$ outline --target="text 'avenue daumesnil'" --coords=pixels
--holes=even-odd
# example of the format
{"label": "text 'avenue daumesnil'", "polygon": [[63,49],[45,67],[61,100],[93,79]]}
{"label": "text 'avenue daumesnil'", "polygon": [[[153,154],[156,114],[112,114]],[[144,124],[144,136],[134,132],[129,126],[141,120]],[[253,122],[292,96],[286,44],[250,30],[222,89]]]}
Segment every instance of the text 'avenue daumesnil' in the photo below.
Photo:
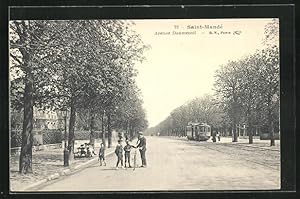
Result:
{"label": "text 'avenue daumesnil'", "polygon": [[153,35],[158,36],[163,36],[180,35],[207,35],[205,34],[210,35],[239,35],[243,32],[241,31],[204,31],[200,32],[196,31],[161,31],[157,31],[153,33],[155,34]]}

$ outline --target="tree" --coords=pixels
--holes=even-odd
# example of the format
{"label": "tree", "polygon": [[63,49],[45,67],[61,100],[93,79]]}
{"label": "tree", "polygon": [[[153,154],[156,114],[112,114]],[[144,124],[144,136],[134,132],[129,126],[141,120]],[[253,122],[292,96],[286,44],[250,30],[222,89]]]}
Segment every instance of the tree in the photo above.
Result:
{"label": "tree", "polygon": [[138,88],[135,83],[133,83],[123,90],[123,95],[125,95],[121,98],[123,99],[118,105],[118,109],[114,115],[114,121],[113,126],[121,131],[125,131],[126,133],[125,134],[127,138],[131,139],[135,136],[135,132],[141,131],[146,129],[145,128],[147,127],[147,123],[145,111],[142,107],[143,102],[141,98],[140,90]]}
{"label": "tree", "polygon": [[240,94],[241,104],[243,108],[244,122],[246,125],[247,132],[249,136],[249,144],[253,144],[253,113],[259,103],[258,101],[260,96],[258,92],[257,91],[259,87],[259,84],[257,72],[258,71],[262,61],[258,55],[256,54],[247,57],[241,60],[241,72],[242,76],[240,84],[241,85]]}
{"label": "tree", "polygon": [[[264,99],[266,99],[267,110],[268,116],[268,121],[270,136],[270,145],[273,146],[275,145],[274,134],[274,120],[279,122],[279,69],[280,71],[279,64],[279,19],[274,19],[269,23],[265,27],[265,37],[263,43],[267,47],[262,52],[263,56],[265,60],[261,79],[263,83],[264,87],[262,89],[262,93],[266,95],[264,95]],[[279,123],[275,122],[279,125]]]}
{"label": "tree", "polygon": [[269,128],[270,138],[271,142],[270,145],[273,146],[275,145],[274,138],[274,125],[275,121],[279,121],[279,114],[275,114],[273,113],[278,113],[279,106],[278,108],[279,100],[279,56],[278,47],[274,46],[274,47],[270,49],[270,48],[267,49],[262,51],[262,55],[265,59],[264,64],[260,67],[262,67],[260,79],[261,83],[262,81],[262,86],[260,87],[260,91],[262,98],[262,103],[264,107],[264,109],[267,114],[266,119],[267,117],[267,121]]}
{"label": "tree", "polygon": [[220,69],[216,71],[215,78],[215,85],[214,83],[216,93],[219,95],[220,104],[222,102],[224,111],[226,112],[231,120],[231,124],[233,131],[233,142],[237,142],[237,137],[238,137],[236,129],[237,124],[241,121],[238,120],[240,119],[241,111],[240,93],[241,87],[240,83],[242,78],[240,68],[241,64],[237,61],[231,61],[226,65],[221,67]]}
{"label": "tree", "polygon": [[42,60],[47,60],[55,50],[55,46],[58,38],[52,27],[45,21],[10,21],[10,55],[11,59],[10,66],[11,72],[16,73],[12,75],[11,84],[12,108],[19,109],[17,110],[23,109],[23,118],[22,141],[21,151],[19,163],[19,171],[22,173],[28,173],[32,172],[32,153],[33,137],[32,133],[33,125],[33,107],[42,101],[43,95],[38,88],[42,83],[45,88],[51,89],[51,87],[46,87],[52,82],[48,74],[49,69],[51,69],[52,65],[46,65],[42,64]]}

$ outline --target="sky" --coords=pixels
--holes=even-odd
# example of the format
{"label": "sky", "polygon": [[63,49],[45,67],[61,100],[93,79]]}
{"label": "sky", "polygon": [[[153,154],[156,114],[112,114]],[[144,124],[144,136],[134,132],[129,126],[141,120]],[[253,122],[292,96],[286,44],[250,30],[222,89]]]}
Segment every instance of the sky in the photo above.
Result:
{"label": "sky", "polygon": [[[139,73],[137,79],[138,85],[142,92],[144,103],[144,107],[146,110],[149,127],[155,126],[166,118],[172,110],[192,99],[207,94],[213,94],[214,75],[216,70],[223,64],[225,64],[230,60],[236,60],[253,52],[257,49],[261,49],[264,32],[264,26],[273,19],[181,19],[175,20],[165,19],[163,20],[134,20],[135,24],[133,28],[141,37],[145,44],[149,44],[152,47],[144,53],[146,60],[136,66]],[[192,34],[184,35],[173,34],[173,31],[180,32],[192,32]],[[220,29],[206,29],[205,25],[216,26]],[[198,26],[198,29],[189,29],[192,27]],[[216,34],[209,34],[211,30]]]}

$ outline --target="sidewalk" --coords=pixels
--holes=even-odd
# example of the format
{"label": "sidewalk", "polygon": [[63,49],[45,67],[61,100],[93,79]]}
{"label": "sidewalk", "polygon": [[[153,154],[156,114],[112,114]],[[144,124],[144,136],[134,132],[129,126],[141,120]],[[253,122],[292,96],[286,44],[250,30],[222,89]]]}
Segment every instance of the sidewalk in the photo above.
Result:
{"label": "sidewalk", "polygon": [[[275,146],[270,147],[270,140],[261,140],[258,138],[253,138],[253,144],[249,144],[249,140],[248,137],[238,137],[238,142],[232,142],[232,137],[221,137],[221,140],[216,142],[215,143],[215,144],[228,143],[228,144],[231,143],[234,145],[241,145],[249,147],[258,147],[268,149],[280,150],[280,140],[275,140]],[[180,137],[168,136],[164,136],[162,137],[178,139],[186,141],[188,139],[185,137]],[[210,138],[207,142],[213,143],[212,139]]]}
{"label": "sidewalk", "polygon": [[[33,152],[32,163],[33,173],[28,174],[24,175],[19,173],[18,169],[19,165],[19,156],[18,154],[10,156],[10,191],[25,191],[31,188],[39,185],[48,181],[59,178],[60,176],[69,175],[74,172],[87,166],[87,165],[95,163],[98,159],[99,143],[95,143],[95,151],[96,155],[90,158],[82,158],[74,159],[71,163],[70,161],[70,166],[66,167],[63,166],[63,148],[50,149],[41,151],[37,151]],[[113,154],[115,145],[113,144],[111,147],[106,149],[106,156]]]}
{"label": "sidewalk", "polygon": [[238,138],[238,142],[232,142],[232,137],[221,137],[221,143],[230,143],[234,144],[241,145],[249,147],[258,147],[268,149],[280,150],[280,140],[275,140],[275,146],[270,147],[270,140],[261,140],[258,138],[253,138],[253,144],[249,144],[249,138],[247,137],[240,137]]}

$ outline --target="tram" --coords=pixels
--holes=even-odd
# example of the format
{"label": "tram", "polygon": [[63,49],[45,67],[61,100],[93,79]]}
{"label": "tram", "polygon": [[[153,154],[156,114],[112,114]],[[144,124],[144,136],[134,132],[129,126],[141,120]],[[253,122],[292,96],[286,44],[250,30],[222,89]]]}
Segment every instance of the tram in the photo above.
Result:
{"label": "tram", "polygon": [[192,140],[203,141],[207,141],[211,136],[211,129],[210,125],[209,125],[205,123],[195,123],[191,122],[189,123],[188,124],[186,130],[187,139]]}

